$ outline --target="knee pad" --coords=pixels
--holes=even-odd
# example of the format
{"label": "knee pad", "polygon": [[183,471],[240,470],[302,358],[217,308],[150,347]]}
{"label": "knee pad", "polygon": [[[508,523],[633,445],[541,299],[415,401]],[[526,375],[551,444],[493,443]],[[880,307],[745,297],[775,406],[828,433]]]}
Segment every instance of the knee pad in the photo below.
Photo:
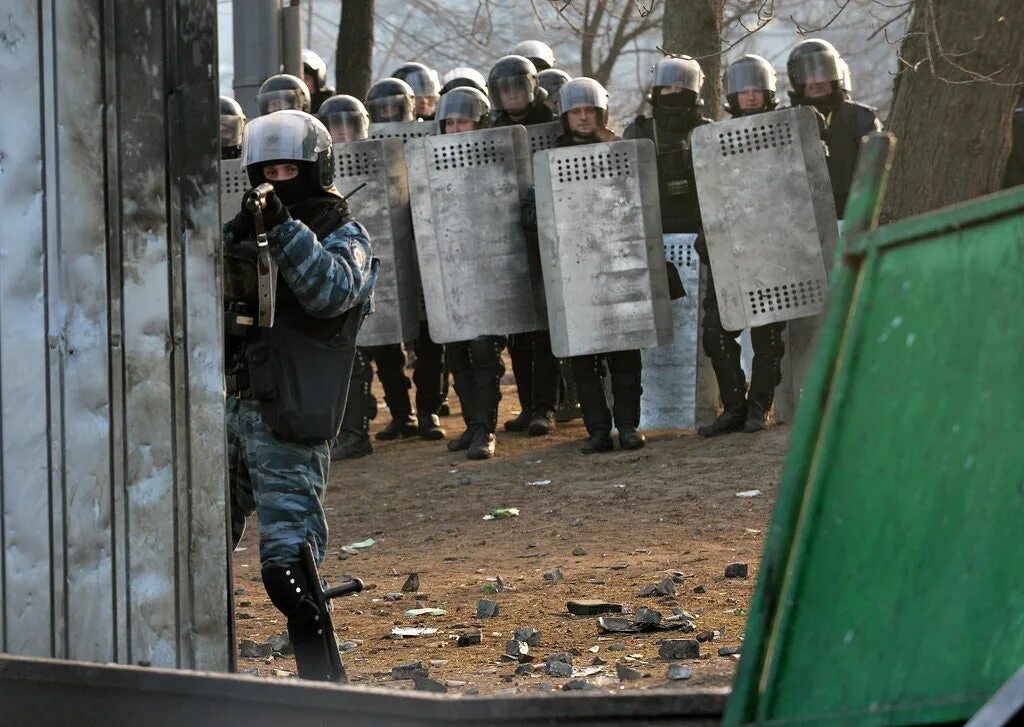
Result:
{"label": "knee pad", "polygon": [[469,359],[473,368],[480,369],[489,368],[501,363],[501,352],[503,348],[500,337],[488,336],[476,338],[469,342],[468,346],[469,354]]}
{"label": "knee pad", "polygon": [[273,604],[288,620],[301,622],[313,620],[320,614],[314,593],[311,591],[309,577],[306,573],[301,561],[296,561],[285,566],[263,566],[261,574],[265,589]]}

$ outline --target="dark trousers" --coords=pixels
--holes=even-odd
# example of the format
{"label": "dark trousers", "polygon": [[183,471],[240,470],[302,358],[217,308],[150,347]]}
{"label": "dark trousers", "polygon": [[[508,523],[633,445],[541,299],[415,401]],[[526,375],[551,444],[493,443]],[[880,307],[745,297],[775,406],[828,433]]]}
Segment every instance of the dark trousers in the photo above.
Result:
{"label": "dark trousers", "polygon": [[545,330],[511,335],[508,342],[513,372],[516,381],[518,394],[522,410],[537,415],[554,411],[557,405],[561,376],[561,361],[552,354],[549,332]]}
{"label": "dark trousers", "polygon": [[444,346],[433,342],[430,338],[426,322],[421,322],[419,337],[414,344],[416,363],[411,382],[405,373],[406,357],[400,343],[367,348],[376,364],[377,374],[384,390],[385,399],[393,418],[408,416],[412,411],[408,391],[414,382],[416,386],[416,411],[428,414],[435,414],[443,401],[444,367]]}

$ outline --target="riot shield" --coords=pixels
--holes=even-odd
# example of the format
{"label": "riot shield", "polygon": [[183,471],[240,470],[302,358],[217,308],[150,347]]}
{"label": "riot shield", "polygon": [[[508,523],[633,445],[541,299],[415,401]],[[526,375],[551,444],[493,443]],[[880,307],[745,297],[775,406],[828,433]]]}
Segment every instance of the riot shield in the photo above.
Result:
{"label": "riot shield", "polygon": [[[642,351],[642,387],[640,428],[645,429],[691,429],[695,427],[701,411],[714,411],[717,407],[717,395],[714,388],[710,362],[700,349],[700,309],[701,305],[700,262],[694,247],[697,234],[664,234],[663,241],[666,261],[675,265],[687,295],[671,302],[673,337],[670,343]],[[711,376],[711,386],[701,386],[702,373]]]}
{"label": "riot shield", "polygon": [[540,253],[553,351],[558,358],[658,346],[672,340],[672,325],[661,226],[654,144],[646,139],[581,145],[538,152],[534,161]]}
{"label": "riot shield", "polygon": [[531,157],[535,152],[552,148],[559,137],[563,132],[561,120],[547,123],[530,125],[525,127],[527,132]]}
{"label": "riot shield", "polygon": [[826,258],[830,258],[838,237],[835,208],[816,116],[810,108],[798,107],[698,127],[692,134],[694,166],[703,222],[723,327],[728,331],[812,316],[823,310],[827,285]]}
{"label": "riot shield", "polygon": [[439,134],[439,121],[413,121],[411,122],[394,122],[372,123],[369,127],[369,139],[378,139],[397,138],[404,142],[412,139]]}
{"label": "riot shield", "polygon": [[220,160],[220,191],[221,225],[225,224],[236,216],[240,210],[243,195],[250,187],[249,179],[240,159]]}
{"label": "riot shield", "polygon": [[546,327],[542,301],[535,294],[541,290],[539,265],[532,265],[521,223],[521,202],[532,182],[526,130],[522,125],[411,139],[405,144],[415,241],[431,339],[438,343],[465,341],[481,335],[501,335],[539,330]]}
{"label": "riot shield", "polygon": [[418,334],[418,285],[409,206],[408,182],[402,141],[395,137],[335,144],[333,149],[337,187],[345,194],[365,183],[349,202],[353,215],[368,230],[374,255],[381,260],[380,271],[374,290],[374,313],[366,318],[358,336],[359,346],[374,346],[398,343],[416,338]]}

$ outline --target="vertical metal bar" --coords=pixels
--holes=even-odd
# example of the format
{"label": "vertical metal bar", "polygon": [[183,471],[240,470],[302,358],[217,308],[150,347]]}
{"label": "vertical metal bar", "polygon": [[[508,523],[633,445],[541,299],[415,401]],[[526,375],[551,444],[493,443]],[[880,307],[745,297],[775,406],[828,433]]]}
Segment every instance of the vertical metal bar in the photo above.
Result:
{"label": "vertical metal bar", "polygon": [[234,77],[233,81],[234,97],[242,106],[247,116],[252,118],[258,115],[256,111],[255,96],[262,82],[271,75],[281,72],[281,37],[280,0],[233,0],[233,45]]}
{"label": "vertical metal bar", "polygon": [[44,82],[39,68],[44,59],[41,38],[44,31],[41,4],[0,0],[0,18],[4,19],[5,52],[0,55],[0,75],[6,79],[26,79],[20,87],[20,103],[0,103],[0,128],[5,129],[0,148],[3,157],[0,187],[8,227],[0,239],[0,339],[0,393],[3,440],[3,554],[3,647],[12,654],[48,656],[51,652],[51,604],[49,516],[49,446],[47,373],[49,365],[45,304],[47,223],[45,202],[44,135],[42,125]]}
{"label": "vertical metal bar", "polygon": [[129,663],[132,647],[129,616],[132,604],[129,583],[130,566],[127,474],[125,373],[126,367],[124,343],[122,226],[120,116],[117,93],[118,87],[117,39],[117,0],[101,0],[103,106],[106,111],[103,130],[105,155],[104,174],[106,208],[107,301],[110,419],[110,496],[111,530],[109,534],[113,580],[110,594],[113,606],[114,651],[117,663]]}
{"label": "vertical metal bar", "polygon": [[40,45],[40,74],[42,78],[41,110],[44,173],[45,245],[45,275],[46,337],[50,344],[47,371],[49,454],[48,460],[50,557],[47,563],[50,581],[51,621],[49,631],[51,656],[61,658],[67,656],[64,584],[66,569],[64,538],[65,485],[63,393],[63,363],[67,352],[61,282],[63,258],[60,219],[60,177],[61,151],[57,137],[59,109],[57,87],[59,71],[56,48],[58,31],[54,5],[52,0],[41,4]]}
{"label": "vertical metal bar", "polygon": [[298,0],[291,0],[290,5],[281,8],[280,12],[281,34],[281,63],[283,72],[303,78],[303,68],[301,58],[301,11]]}

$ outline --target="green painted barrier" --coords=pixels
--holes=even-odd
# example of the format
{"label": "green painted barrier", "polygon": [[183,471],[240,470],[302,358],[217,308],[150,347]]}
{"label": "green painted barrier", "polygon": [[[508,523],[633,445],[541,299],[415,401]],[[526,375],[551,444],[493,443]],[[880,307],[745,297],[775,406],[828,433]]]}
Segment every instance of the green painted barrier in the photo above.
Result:
{"label": "green painted barrier", "polygon": [[968,719],[1024,662],[1024,385],[1024,189],[1013,190],[871,230],[883,187],[893,139],[875,134],[865,148],[846,219],[848,225],[833,278],[828,311],[795,425],[725,723],[863,725],[953,722]]}

